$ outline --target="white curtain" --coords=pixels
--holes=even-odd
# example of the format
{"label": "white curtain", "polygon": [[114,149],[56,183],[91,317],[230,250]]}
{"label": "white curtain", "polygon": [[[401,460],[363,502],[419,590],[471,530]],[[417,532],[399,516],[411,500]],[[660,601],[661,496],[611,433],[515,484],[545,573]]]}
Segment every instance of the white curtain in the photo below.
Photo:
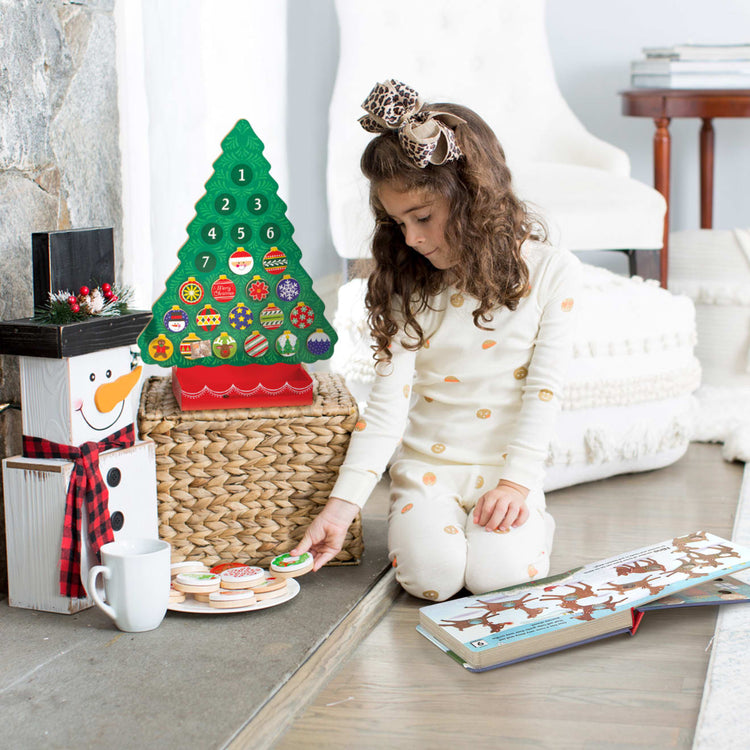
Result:
{"label": "white curtain", "polygon": [[123,185],[124,237],[122,282],[134,289],[134,307],[149,308],[164,289],[164,282],[177,264],[177,252],[187,239],[186,227],[194,215],[194,205],[204,193],[204,185],[213,172],[212,164],[221,152],[220,142],[239,118],[247,119],[266,146],[264,153],[271,165],[271,174],[280,186],[281,197],[288,195],[286,150],[287,0],[119,0],[116,6],[118,72]]}

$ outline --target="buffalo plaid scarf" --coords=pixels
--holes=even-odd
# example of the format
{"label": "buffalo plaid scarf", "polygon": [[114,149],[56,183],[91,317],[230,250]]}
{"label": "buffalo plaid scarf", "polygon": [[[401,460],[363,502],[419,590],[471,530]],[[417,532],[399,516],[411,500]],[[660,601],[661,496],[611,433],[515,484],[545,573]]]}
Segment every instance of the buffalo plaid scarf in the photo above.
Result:
{"label": "buffalo plaid scarf", "polygon": [[30,458],[42,458],[47,459],[60,458],[72,460],[76,463],[67,489],[65,515],[60,556],[60,595],[75,598],[84,598],[86,593],[80,577],[82,512],[85,506],[87,514],[88,538],[97,556],[102,545],[114,540],[108,507],[108,491],[99,469],[99,453],[109,449],[131,447],[135,441],[134,425],[132,423],[98,442],[86,442],[78,447],[55,443],[41,438],[23,435],[23,455]]}

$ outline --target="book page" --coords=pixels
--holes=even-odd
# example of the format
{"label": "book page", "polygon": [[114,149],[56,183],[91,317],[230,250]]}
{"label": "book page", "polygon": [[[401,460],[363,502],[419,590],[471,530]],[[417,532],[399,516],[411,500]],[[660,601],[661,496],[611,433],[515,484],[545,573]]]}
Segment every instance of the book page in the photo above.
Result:
{"label": "book page", "polygon": [[438,637],[447,636],[447,641],[455,640],[474,651],[482,651],[504,643],[529,638],[630,609],[750,565],[750,551],[706,532],[697,532],[590,564],[556,580],[545,579],[538,584],[464,598],[424,607],[420,611],[420,622]]}
{"label": "book page", "polygon": [[[744,582],[737,577],[723,575],[719,578],[695,585],[680,592],[663,597],[644,605],[639,606],[639,610],[646,611],[679,607],[690,607],[694,606],[750,602],[750,584]],[[745,572],[740,570],[740,574]]]}

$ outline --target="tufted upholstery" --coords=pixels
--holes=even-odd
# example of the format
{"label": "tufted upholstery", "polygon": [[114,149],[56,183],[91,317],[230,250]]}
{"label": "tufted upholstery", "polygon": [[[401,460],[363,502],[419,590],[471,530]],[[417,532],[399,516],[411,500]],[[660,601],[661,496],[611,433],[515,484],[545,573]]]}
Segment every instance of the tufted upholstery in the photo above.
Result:
{"label": "tufted upholstery", "polygon": [[340,60],[330,111],[328,170],[328,196],[332,237],[341,258],[366,257],[372,224],[367,201],[367,187],[359,172],[359,157],[371,136],[359,127],[360,106],[375,82],[394,77],[414,86],[427,101],[455,101],[475,109],[494,129],[505,149],[519,195],[541,211],[550,225],[553,241],[575,250],[656,250],[661,247],[665,204],[661,194],[629,177],[629,159],[624,152],[588,133],[567,105],[556,84],[545,32],[543,0],[467,0],[460,4],[452,0],[380,0],[372,4],[336,0],[341,39]]}

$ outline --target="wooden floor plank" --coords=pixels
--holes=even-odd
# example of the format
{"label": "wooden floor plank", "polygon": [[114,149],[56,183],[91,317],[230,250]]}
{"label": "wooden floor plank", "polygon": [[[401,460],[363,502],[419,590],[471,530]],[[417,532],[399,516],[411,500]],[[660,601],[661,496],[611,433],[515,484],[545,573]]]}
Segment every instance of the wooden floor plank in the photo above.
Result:
{"label": "wooden floor plank", "polygon": [[[621,636],[481,674],[471,674],[455,664],[414,631],[421,602],[404,593],[276,746],[277,750],[357,748],[453,748],[471,746],[514,748],[690,748],[698,713],[716,615],[714,607],[648,613],[636,637]],[[615,478],[561,490],[548,496],[548,505],[558,524],[552,563],[553,572],[701,528],[729,537],[742,477],[742,465],[723,462],[718,445],[692,444],[683,460],[663,470]],[[372,505],[372,514],[386,514],[382,492]]]}

